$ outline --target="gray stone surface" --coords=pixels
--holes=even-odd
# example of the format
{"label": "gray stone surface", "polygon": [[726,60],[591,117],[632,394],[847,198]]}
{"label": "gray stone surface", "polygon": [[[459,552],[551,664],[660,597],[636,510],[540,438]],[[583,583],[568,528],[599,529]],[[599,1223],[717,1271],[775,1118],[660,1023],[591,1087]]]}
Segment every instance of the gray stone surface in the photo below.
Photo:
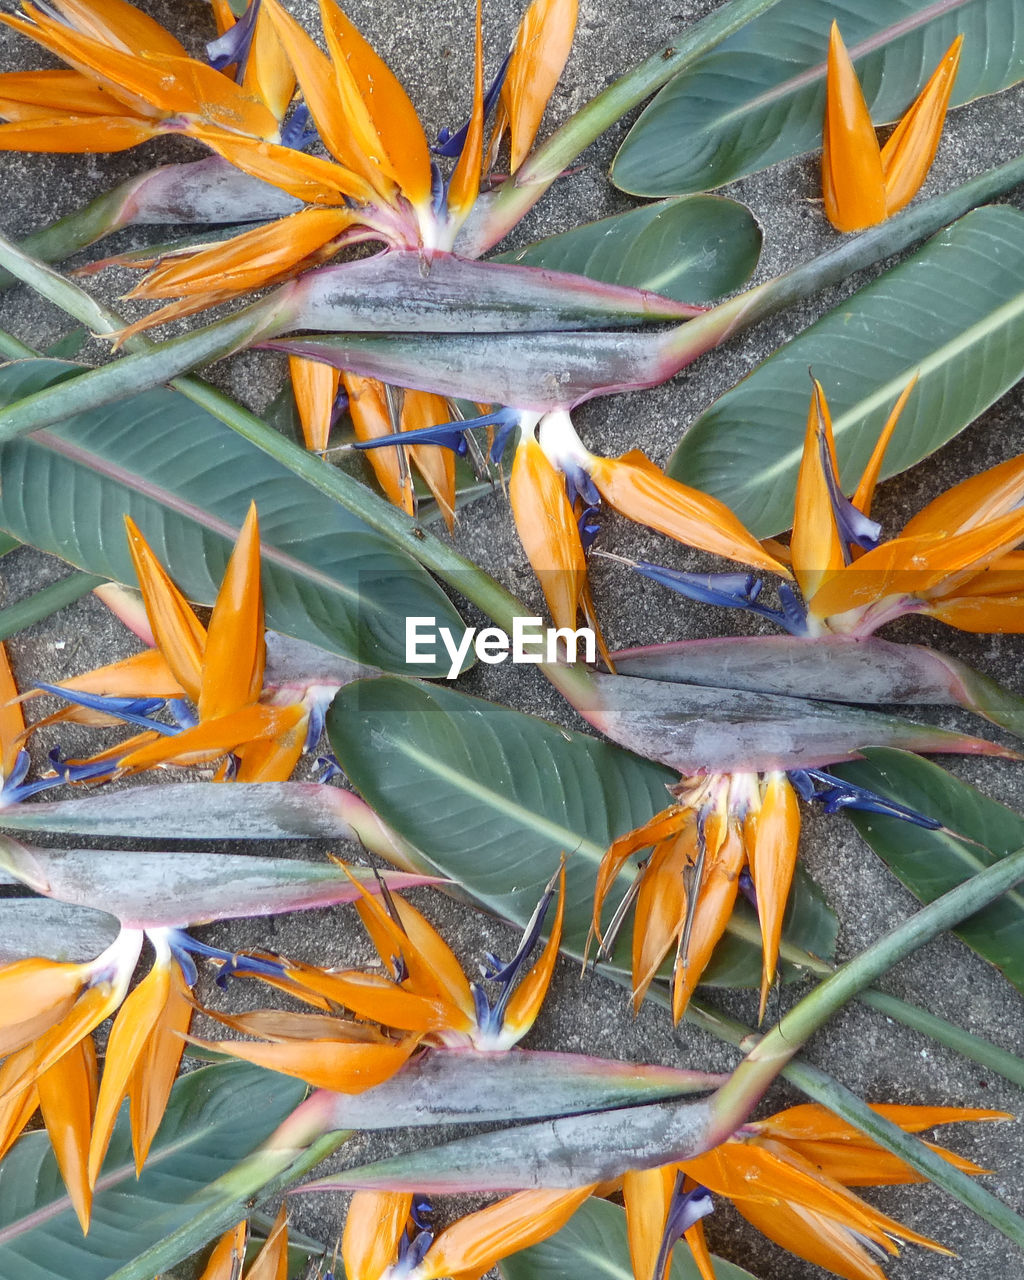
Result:
{"label": "gray stone surface", "polygon": [[[855,1004],[813,1039],[806,1057],[870,1100],[1019,1108],[1020,1095],[996,1077]],[[868,273],[753,329],[660,389],[587,405],[575,416],[583,438],[595,449],[616,453],[638,445],[662,463],[695,416],[784,341],[867,278]],[[645,1061],[725,1068],[736,1055],[685,1025],[673,1031],[662,1011],[647,1006],[634,1019],[623,991],[565,961],[529,1044]],[[406,0],[401,4],[354,0],[347,9],[406,83],[429,131],[463,116],[468,102],[473,7],[464,0]],[[552,124],[715,3],[709,0],[662,6],[650,0],[584,0],[573,57],[548,118]],[[842,820],[807,820],[802,858],[841,918],[839,958],[849,958],[914,909],[915,904]],[[945,937],[904,963],[881,985],[1020,1052],[1024,1002],[1000,977],[955,939]],[[23,234],[159,160],[197,154],[184,143],[154,143],[118,156],[1,156],[4,233]],[[910,1247],[887,1270],[900,1280],[948,1280],[968,1274],[1010,1280],[1022,1274],[1021,1258],[996,1232],[930,1186],[868,1191],[872,1202],[958,1251],[954,1260]],[[819,211],[815,160],[800,159],[747,179],[728,192],[750,203],[765,231],[765,251],[757,278],[765,278],[834,241]],[[1024,448],[1020,420],[1024,398],[1019,387],[936,457],[883,488],[878,506],[892,529],[949,483]],[[67,676],[132,650],[131,641],[95,600],[88,599],[16,637],[10,645],[21,686]],[[594,589],[609,642],[614,646],[725,632],[735,620],[670,598],[652,585],[623,579],[621,570],[605,561],[594,566]],[[962,109],[950,121],[926,192],[943,190],[1015,152],[1024,133],[1024,92],[1018,89]],[[207,929],[203,937],[234,947],[263,946],[323,963],[367,959],[367,947],[348,912],[340,910]],[[516,244],[629,206],[605,178],[625,123],[609,131],[516,231]],[[515,537],[505,497],[498,492],[465,511],[456,543],[534,605],[540,598]],[[808,1280],[823,1273],[775,1249],[724,1206],[707,1224],[712,1247],[766,1280]],[[955,1132],[952,1145],[996,1171],[985,1184],[1019,1210],[1024,1207],[1018,1124]],[[536,673],[480,667],[464,680],[463,688],[575,726],[574,716]],[[962,637],[939,625],[902,630],[972,662],[1020,690],[1021,641],[1011,637]],[[484,949],[511,950],[513,931],[437,896],[420,896],[425,908],[468,963]],[[20,288],[0,298],[0,325],[41,348],[70,327],[64,317]],[[247,355],[214,376],[258,409],[268,401],[283,375],[280,360]],[[53,560],[24,549],[0,563],[0,605],[20,599],[63,571]],[[609,518],[602,541],[607,549],[685,566],[695,558],[645,530]],[[1008,803],[1024,806],[1020,765],[969,759],[948,767]],[[301,1229],[331,1244],[344,1221],[341,1197],[316,1196],[292,1201],[293,1219]],[[208,10],[196,0],[145,5],[198,50],[208,33]],[[423,1141],[423,1136],[386,1135],[345,1147],[333,1165]],[[489,62],[493,64],[512,34],[517,6],[486,16]],[[4,30],[0,35],[0,66],[43,66],[39,53]],[[757,1014],[752,993],[722,995],[723,1007],[749,1021]],[[797,1099],[793,1090],[779,1087],[764,1104],[771,1111]],[[145,242],[145,233],[124,233],[111,243],[110,252]],[[108,299],[124,290],[126,275],[97,283]],[[91,341],[82,358],[101,362],[106,347]],[[310,0],[292,6],[308,22],[314,8]],[[944,713],[942,723],[966,725],[966,718]]]}

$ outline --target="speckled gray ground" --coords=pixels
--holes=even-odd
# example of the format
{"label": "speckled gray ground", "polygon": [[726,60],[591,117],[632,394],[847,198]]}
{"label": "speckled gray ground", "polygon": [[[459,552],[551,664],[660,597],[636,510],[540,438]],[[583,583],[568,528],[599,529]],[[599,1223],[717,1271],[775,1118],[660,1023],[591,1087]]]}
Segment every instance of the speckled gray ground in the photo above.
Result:
{"label": "speckled gray ground", "polygon": [[[854,1004],[814,1039],[806,1056],[870,1100],[1022,1108],[1018,1093],[975,1066]],[[754,329],[659,390],[588,405],[576,417],[582,435],[596,449],[614,453],[639,445],[661,463],[692,419],[779,344],[863,281],[861,277]],[[724,1068],[735,1059],[730,1050],[684,1025],[674,1032],[661,1012],[647,1007],[634,1019],[622,990],[565,962],[529,1043],[631,1059]],[[408,86],[429,131],[465,112],[473,9],[465,0],[405,0],[401,5],[352,0],[347,9]],[[553,102],[551,120],[563,118],[601,86],[715,5],[711,0],[680,0],[666,7],[649,0],[583,0],[573,59]],[[1024,1001],[956,939],[945,938],[922,950],[881,984],[1018,1052],[1024,1040]],[[848,959],[915,906],[843,821],[807,820],[803,859],[841,917],[839,957]],[[183,144],[153,144],[114,157],[1,157],[4,232],[22,234],[161,159],[194,154]],[[1024,1272],[1021,1259],[999,1235],[930,1186],[867,1193],[882,1209],[945,1241],[961,1255],[951,1260],[910,1247],[888,1269],[899,1280],[950,1280],[967,1274],[1010,1280]],[[816,165],[804,158],[751,178],[728,192],[750,203],[765,231],[761,279],[833,242],[818,205]],[[1020,387],[937,456],[885,487],[880,505],[893,527],[951,481],[1022,449]],[[21,685],[64,677],[132,649],[122,630],[89,598],[10,642]],[[593,584],[612,647],[716,632],[722,619],[695,607],[680,608],[656,588],[622,580],[614,566],[597,564]],[[961,109],[951,119],[926,191],[939,192],[1013,153],[1024,133],[1024,89]],[[367,950],[344,910],[208,930],[209,939],[241,946],[261,944],[298,956],[347,964]],[[604,176],[626,123],[610,131],[515,233],[518,243],[628,206]],[[532,603],[539,597],[516,541],[504,497],[498,493],[468,510],[458,529],[458,545]],[[713,1248],[767,1280],[808,1280],[823,1274],[766,1243],[725,1206],[707,1224]],[[957,1149],[996,1170],[986,1184],[1018,1209],[1024,1208],[1024,1177],[1018,1124],[955,1134]],[[464,688],[570,725],[575,718],[534,672],[481,666],[464,681]],[[937,626],[915,628],[915,634],[1021,689],[1021,644],[1016,638],[961,637]],[[433,897],[426,908],[463,956],[510,948],[513,934],[504,926]],[[17,290],[0,299],[0,325],[39,347],[54,341],[69,326],[54,310]],[[258,409],[272,396],[283,371],[276,359],[244,356],[216,377]],[[18,551],[0,564],[3,604],[15,601],[62,572],[60,564],[29,551]],[[953,763],[949,767],[999,798],[1024,808],[1020,766],[988,760]],[[623,554],[652,554],[682,566],[687,556],[646,531],[610,521],[604,545]],[[144,5],[198,49],[208,32],[206,6],[193,0]],[[343,1218],[338,1197],[295,1200],[293,1219],[301,1229],[331,1243]],[[492,63],[510,37],[518,6],[488,7],[487,41]],[[0,35],[0,65],[41,66],[39,54],[5,32]],[[748,1020],[756,1013],[752,995],[736,994],[721,1003]],[[768,1099],[768,1110],[796,1100],[793,1091],[778,1087]],[[83,358],[102,361],[104,347],[91,342]],[[294,10],[309,19],[311,0],[295,0]],[[141,242],[127,233],[110,250]],[[351,1162],[356,1154],[346,1148],[334,1163]]]}

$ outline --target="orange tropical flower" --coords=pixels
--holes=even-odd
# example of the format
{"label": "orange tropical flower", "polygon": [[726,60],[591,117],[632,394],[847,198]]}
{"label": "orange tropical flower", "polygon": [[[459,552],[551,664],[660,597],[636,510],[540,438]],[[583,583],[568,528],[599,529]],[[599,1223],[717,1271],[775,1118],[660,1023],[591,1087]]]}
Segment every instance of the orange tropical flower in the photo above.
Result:
{"label": "orange tropical flower", "polygon": [[833,226],[844,233],[876,225],[905,206],[920,189],[935,157],[957,71],[963,37],[956,37],[922,91],[884,145],[880,148],[854,67],[840,35],[837,22],[832,23],[828,55],[826,108],[823,139],[822,172],[825,212]]}
{"label": "orange tropical flower", "polygon": [[[638,1007],[670,949],[675,948],[672,978],[673,1018],[679,1021],[729,921],[745,868],[756,896],[762,936],[761,1017],[776,973],[783,917],[795,868],[801,819],[796,795],[784,772],[754,773],[716,774],[682,781],[674,791],[677,802],[640,827],[616,839],[605,854],[597,875],[592,930],[604,955],[610,952],[628,906],[635,906],[632,957],[634,1007]],[[602,911],[611,888],[628,859],[646,847],[652,851],[640,867],[634,888],[621,902],[608,928],[602,932]]]}
{"label": "orange tropical flower", "polygon": [[532,1190],[515,1193],[453,1223],[435,1237],[429,1222],[431,1211],[429,1200],[407,1193],[357,1191],[352,1198],[342,1239],[344,1271],[349,1280],[441,1280],[442,1276],[462,1280],[477,1280],[505,1256],[540,1242],[560,1229],[595,1188],[587,1186],[570,1190]]}
{"label": "orange tropical flower", "polygon": [[[134,523],[126,517],[130,548],[156,649],[54,686],[40,686],[77,704],[62,716],[109,723],[112,717],[141,725],[144,732],[85,761],[68,761],[61,772],[69,781],[138,772],[155,767],[221,762],[216,780],[271,781],[288,779],[305,745],[314,708],[304,700],[278,703],[262,700],[265,656],[258,519],[252,505],[230,560],[207,628],[203,626],[157,560]],[[184,723],[178,729],[153,719],[151,711],[169,699]],[[192,714],[184,699],[192,701],[197,711]]]}
{"label": "orange tropical flower", "polygon": [[[742,1215],[768,1237],[791,1252],[849,1280],[885,1280],[877,1261],[898,1252],[895,1240],[909,1241],[948,1254],[949,1250],[881,1213],[848,1190],[852,1186],[892,1185],[926,1180],[909,1166],[821,1106],[808,1103],[747,1124],[724,1143],[696,1159],[624,1176],[623,1187],[635,1280],[663,1280],[674,1242],[685,1235],[704,1280],[714,1280],[714,1272],[704,1240],[701,1220],[712,1208],[709,1193],[730,1199]],[[1006,1113],[958,1108],[878,1105],[873,1110],[905,1131],[916,1133],[944,1124],[1009,1118]],[[928,1144],[955,1167],[972,1175],[987,1171],[943,1148]]]}
{"label": "orange tropical flower", "polygon": [[840,488],[830,413],[823,387],[815,380],[796,495],[794,525],[788,555],[805,603],[809,633],[829,631],[864,637],[900,615],[922,613],[972,632],[1019,632],[1024,630],[1024,555],[1016,549],[1024,538],[1024,455],[1017,456],[959,484],[929,503],[895,538],[881,542],[878,527],[870,518],[873,495],[887,445],[914,385],[908,385],[891,412],[851,500],[844,497]]}
{"label": "orange tropical flower", "polygon": [[25,4],[22,16],[0,15],[0,21],[29,37],[74,68],[70,71],[16,72],[0,77],[0,149],[25,151],[100,152],[122,150],[165,132],[207,137],[249,137],[259,143],[273,143],[280,138],[280,121],[291,99],[294,81],[274,54],[270,42],[277,40],[266,21],[258,21],[249,72],[241,85],[211,66],[190,57],[182,44],[159,24],[123,0],[54,0],[53,7]]}
{"label": "orange tropical flower", "polygon": [[[352,970],[326,970],[296,961],[283,961],[283,973],[267,981],[325,1013],[309,1014],[268,1011],[234,1017],[206,1009],[219,1022],[243,1033],[264,1036],[265,1043],[195,1041],[206,1047],[293,1075],[316,1087],[349,1093],[360,1092],[394,1075],[420,1045],[502,1052],[514,1046],[532,1026],[548,988],[558,953],[564,909],[564,867],[549,884],[512,960],[504,966],[489,956],[493,968],[484,975],[500,989],[492,1004],[480,983],[470,983],[449,947],[421,913],[395,893],[379,898],[363,893],[354,903],[389,975]],[[533,966],[523,975],[525,965],[539,937],[557,882],[559,886],[558,905],[550,936]],[[337,1016],[339,1008],[350,1011],[359,1021]]]}

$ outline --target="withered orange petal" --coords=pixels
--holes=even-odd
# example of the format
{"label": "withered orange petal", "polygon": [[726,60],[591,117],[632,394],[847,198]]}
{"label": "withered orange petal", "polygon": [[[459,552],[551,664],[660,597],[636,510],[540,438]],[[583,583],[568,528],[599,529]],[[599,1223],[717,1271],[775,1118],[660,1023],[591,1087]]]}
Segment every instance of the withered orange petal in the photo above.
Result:
{"label": "withered orange petal", "polygon": [[746,857],[746,851],[739,830],[730,822],[723,844],[715,857],[708,856],[685,953],[678,956],[674,970],[672,996],[674,1021],[679,1022],[730,919],[738,891],[738,878]]}
{"label": "withered orange petal", "polygon": [[941,136],[949,100],[957,73],[963,36],[957,35],[918,97],[903,117],[880,152],[886,195],[886,215],[891,215],[905,206],[920,189],[934,160]]}
{"label": "withered orange petal", "polygon": [[838,231],[852,231],[875,225],[886,217],[886,200],[880,149],[857,76],[839,32],[838,23],[832,22],[827,63],[826,108],[823,133],[822,176],[826,216]]}
{"label": "withered orange petal", "polygon": [[255,702],[262,689],[265,662],[264,617],[261,587],[261,549],[258,518],[255,503],[251,503],[223,577],[208,625],[198,709],[201,721],[228,716]]}
{"label": "withered orange petal", "polygon": [[246,1280],[288,1280],[288,1241],[286,1205],[283,1201],[267,1238],[246,1276]]}
{"label": "withered orange petal", "polygon": [[656,847],[643,871],[635,906],[632,954],[633,1006],[638,1009],[665,956],[678,940],[685,922],[688,901],[683,872],[695,861],[696,849],[695,831],[691,828]]}
{"label": "withered orange petal", "polygon": [[367,1191],[357,1191],[351,1198],[341,1242],[342,1258],[346,1276],[359,1280],[382,1276],[397,1258],[399,1242],[405,1231],[412,1205],[412,1194],[406,1193]]}
{"label": "withered orange petal", "polygon": [[[398,431],[398,424],[392,422],[385,385],[377,380],[346,372],[342,372],[342,381],[349,398],[349,413],[357,440],[375,439]],[[408,450],[398,447],[370,449],[365,454],[382,489],[390,502],[411,515],[416,507],[409,466]]]}
{"label": "withered orange petal", "polygon": [[582,590],[586,580],[586,563],[576,519],[566,493],[563,476],[555,470],[532,434],[525,433],[517,446],[509,486],[509,497],[520,540],[539,582],[555,625],[560,628],[575,628]]}

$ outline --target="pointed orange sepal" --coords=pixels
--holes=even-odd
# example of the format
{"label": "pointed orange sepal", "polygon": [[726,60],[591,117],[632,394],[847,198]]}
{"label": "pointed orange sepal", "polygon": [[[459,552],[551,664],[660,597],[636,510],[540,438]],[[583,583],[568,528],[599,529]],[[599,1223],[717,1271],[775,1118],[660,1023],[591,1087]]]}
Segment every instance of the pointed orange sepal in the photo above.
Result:
{"label": "pointed orange sepal", "polygon": [[918,374],[914,373],[898,398],[881,431],[857,487],[851,499],[852,505],[865,515],[870,516],[875,491],[879,478],[886,450],[905,406],[918,381]]}
{"label": "pointed orange sepal", "polygon": [[918,97],[903,117],[880,152],[886,196],[886,215],[890,216],[905,206],[922,186],[936,155],[958,67],[963,38],[962,34],[955,38]]}
{"label": "pointed orange sepal", "polygon": [[569,56],[578,16],[578,0],[533,0],[519,25],[501,94],[501,119],[495,131],[497,137],[506,122],[510,133],[510,172],[514,174],[521,165],[534,141],[547,105]]}
{"label": "pointed orange sepal", "polygon": [[183,698],[187,695],[160,650],[154,648],[130,657],[61,682],[58,687],[80,692],[129,697]]}
{"label": "pointed orange sepal", "polygon": [[665,1230],[666,1218],[677,1179],[677,1165],[669,1164],[650,1169],[626,1171],[622,1180],[622,1193],[626,1214],[627,1237],[634,1280],[665,1280],[664,1276],[655,1275],[655,1270]]}
{"label": "pointed orange sepal", "polygon": [[277,1043],[244,1043],[237,1041],[212,1041],[190,1038],[189,1042],[302,1080],[314,1087],[349,1094],[359,1093],[383,1082],[398,1072],[417,1047],[420,1037],[413,1035],[396,1044],[370,1044],[323,1040],[301,1040]]}
{"label": "pointed orange sepal", "polygon": [[886,218],[886,199],[880,149],[859,82],[837,24],[834,20],[831,27],[827,64],[826,107],[823,135],[822,176],[825,212],[830,222],[838,231],[853,231],[874,225]]}
{"label": "pointed orange sepal", "polygon": [[793,529],[790,545],[793,570],[805,601],[809,601],[818,587],[829,575],[842,570],[846,562],[842,540],[835,520],[826,473],[827,459],[835,474],[837,470],[831,417],[823,388],[817,380],[813,380],[813,388],[796,488]]}
{"label": "pointed orange sepal", "polygon": [[262,101],[278,121],[283,121],[296,90],[296,77],[289,58],[280,40],[271,17],[261,9],[257,16],[248,58],[242,83],[243,90]]}
{"label": "pointed orange sepal", "polygon": [[590,1185],[569,1190],[532,1190],[519,1192],[458,1220],[442,1232],[423,1258],[421,1280],[438,1280],[442,1277],[481,1277],[503,1258],[548,1238],[562,1227],[593,1190]]}
{"label": "pointed orange sepal", "polygon": [[56,6],[67,21],[87,35],[115,46],[125,52],[187,57],[187,51],[179,41],[159,23],[125,0],[55,0]]}
{"label": "pointed orange sepal", "polygon": [[[410,447],[409,456],[426,483],[437,503],[450,533],[454,530],[455,514],[455,455],[452,450],[441,446],[419,445]],[[400,430],[406,432],[447,422],[450,417],[447,399],[421,390],[405,390],[400,417]],[[381,453],[377,450],[370,453]]]}
{"label": "pointed orange sepal", "polygon": [[162,1120],[185,1048],[185,1036],[190,1026],[193,1008],[189,990],[179,966],[174,962],[170,966],[170,980],[165,1004],[153,1027],[128,1083],[133,1149],[137,1174],[141,1173],[154,1138]]}
{"label": "pointed orange sepal", "polygon": [[286,1204],[282,1203],[280,1208],[265,1242],[246,1275],[246,1280],[288,1280],[288,1241]]}
{"label": "pointed orange sepal", "polygon": [[181,593],[175,586],[133,521],[126,515],[125,519],[130,553],[156,642],[178,682],[193,701],[198,700],[201,685],[203,657],[206,641],[206,632]]}
{"label": "pointed orange sepal", "polygon": [[248,1222],[244,1220],[229,1230],[219,1239],[199,1280],[240,1280],[248,1237]]}
{"label": "pointed orange sepal", "polygon": [[306,448],[322,455],[327,447],[334,408],[341,376],[340,371],[332,366],[295,356],[289,356],[289,370],[292,387]]}
{"label": "pointed orange sepal", "polygon": [[0,970],[0,1057],[5,1057],[30,1044],[70,1013],[85,980],[82,966],[70,963],[58,963],[39,958],[30,958],[11,963]]}
{"label": "pointed orange sepal", "polygon": [[635,450],[617,459],[594,457],[589,474],[605,501],[622,515],[690,546],[736,561],[789,577],[786,567],[769,555],[726,506],[716,498],[671,479],[641,452]]}
{"label": "pointed orange sepal", "polygon": [[602,943],[601,918],[603,906],[608,893],[629,857],[642,849],[655,846],[675,836],[689,823],[694,821],[693,812],[682,806],[674,805],[662,811],[640,827],[617,838],[606,851],[598,870],[595,890],[593,922],[591,933]]}
{"label": "pointed orange sepal", "polygon": [[635,905],[632,956],[633,1002],[634,1012],[638,1009],[665,956],[679,941],[686,921],[688,901],[686,874],[696,861],[696,824],[683,828],[679,835],[658,845],[654,850],[642,874]]}
{"label": "pointed orange sepal", "polygon": [[672,1002],[673,1020],[679,1022],[730,919],[738,892],[738,879],[748,854],[737,823],[733,820],[727,820],[723,839],[716,852],[709,845],[697,903],[694,909],[690,934],[685,949],[680,949],[673,972]]}
{"label": "pointed orange sepal", "polygon": [[482,0],[477,0],[475,30],[474,90],[472,109],[463,146],[449,184],[447,199],[449,214],[456,227],[461,224],[479,194],[483,152],[484,116],[484,88],[482,14]]}
{"label": "pointed orange sepal", "polygon": [[25,722],[17,689],[4,643],[0,642],[0,776],[7,777],[11,772],[21,748],[25,729]]}
{"label": "pointed orange sepal", "polygon": [[400,1240],[405,1232],[412,1205],[412,1194],[406,1193],[367,1191],[357,1191],[352,1197],[346,1217],[341,1246],[345,1275],[356,1280],[383,1276],[397,1257]]}
{"label": "pointed orange sepal", "polygon": [[231,715],[255,702],[262,691],[265,662],[264,617],[261,587],[261,549],[258,518],[255,503],[251,503],[224,574],[208,625],[200,692],[197,704],[201,722]]}
{"label": "pointed orange sepal", "polygon": [[909,521],[901,533],[904,537],[935,535],[949,537],[969,531],[1010,512],[1024,500],[1024,453],[1011,458],[957,484],[938,496]]}
{"label": "pointed orange sepal", "polygon": [[582,593],[586,580],[586,563],[576,519],[567,497],[563,477],[552,465],[531,432],[524,432],[516,448],[509,486],[509,498],[521,542],[540,584],[555,626],[561,628],[575,628]]}
{"label": "pointed orange sepal", "polygon": [[40,1108],[70,1200],[84,1232],[88,1231],[92,1200],[92,1184],[88,1175],[88,1158],[91,1126],[96,1105],[98,1072],[96,1052],[92,1037],[88,1035],[72,1047],[38,1078],[36,1086]]}
{"label": "pointed orange sepal", "polygon": [[521,981],[508,1002],[503,1023],[504,1033],[502,1043],[511,1045],[521,1039],[532,1026],[542,1005],[550,983],[558,956],[564,919],[565,903],[565,867],[563,859],[559,874],[559,885],[556,911],[549,936],[541,954]]}
{"label": "pointed orange sepal", "polygon": [[763,1018],[768,994],[775,977],[782,925],[797,858],[800,828],[800,813],[796,795],[784,772],[774,772],[765,775],[765,790],[760,810],[753,818],[753,840],[748,849],[749,866],[757,897],[759,922],[762,936],[763,958],[759,1018]]}
{"label": "pointed orange sepal", "polygon": [[368,164],[368,176],[385,200],[391,200],[390,183],[394,183],[414,207],[429,206],[432,184],[430,150],[415,109],[399,81],[334,0],[321,0],[321,18],[335,76],[335,83],[349,129]]}
{"label": "pointed orange sepal", "polygon": [[[392,434],[399,426],[392,421],[385,384],[373,379],[346,372],[342,373],[341,378],[349,399],[349,413],[357,440],[371,440]],[[411,516],[415,511],[415,498],[409,466],[409,454],[407,449],[396,447],[372,449],[365,452],[377,480],[389,501]]]}

